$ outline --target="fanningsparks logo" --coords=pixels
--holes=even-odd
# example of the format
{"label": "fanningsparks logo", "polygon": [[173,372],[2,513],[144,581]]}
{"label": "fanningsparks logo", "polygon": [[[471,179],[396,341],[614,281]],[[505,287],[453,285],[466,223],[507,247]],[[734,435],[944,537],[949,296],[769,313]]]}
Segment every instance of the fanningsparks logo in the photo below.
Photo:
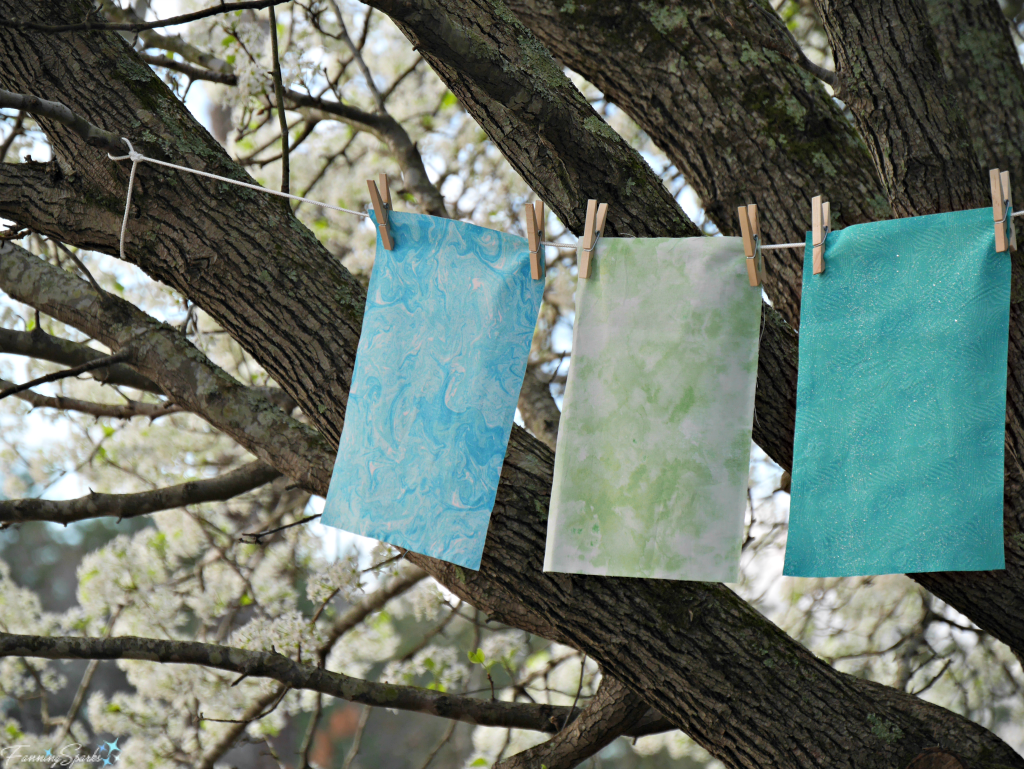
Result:
{"label": "fanningsparks logo", "polygon": [[42,753],[34,753],[25,745],[16,745],[0,748],[0,757],[4,769],[21,764],[28,765],[40,765],[52,767],[72,767],[80,765],[90,765],[96,767],[103,767],[117,765],[122,750],[118,747],[119,737],[112,742],[105,742],[90,753],[85,752],[85,746],[79,743],[69,743],[55,749],[49,749]]}

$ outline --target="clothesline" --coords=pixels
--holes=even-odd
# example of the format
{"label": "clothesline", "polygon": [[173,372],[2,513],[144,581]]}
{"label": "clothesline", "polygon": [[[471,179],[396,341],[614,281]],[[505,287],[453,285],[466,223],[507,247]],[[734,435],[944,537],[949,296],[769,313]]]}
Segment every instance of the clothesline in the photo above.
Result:
{"label": "clothesline", "polygon": [[[125,210],[120,236],[120,256],[124,261],[124,240],[132,196],[133,184],[137,165],[142,162],[146,162],[174,169],[277,196],[307,203],[324,208],[365,218],[369,218],[368,214],[304,197],[278,191],[255,184],[248,183],[148,157],[134,150],[130,141],[126,138],[121,138],[129,148],[128,154],[123,156],[113,156],[108,153],[108,158],[115,161],[132,160],[132,166],[129,179]],[[805,242],[795,243],[769,244],[759,246],[761,251],[771,251],[789,248],[805,248]],[[539,245],[568,250],[578,249],[579,239],[574,242],[541,241]],[[1011,218],[1024,216],[1024,210],[1011,213]]]}

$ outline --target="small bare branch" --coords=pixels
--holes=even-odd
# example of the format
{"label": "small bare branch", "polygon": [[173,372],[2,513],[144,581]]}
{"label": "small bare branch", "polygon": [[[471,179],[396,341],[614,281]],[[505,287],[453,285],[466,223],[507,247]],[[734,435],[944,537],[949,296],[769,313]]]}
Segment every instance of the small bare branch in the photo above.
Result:
{"label": "small bare branch", "polygon": [[20,110],[17,115],[11,132],[0,146],[0,162],[4,162],[8,151],[13,143],[24,131],[24,121],[26,113],[24,110]]}
{"label": "small bare branch", "polygon": [[281,192],[287,194],[290,186],[289,181],[290,174],[289,163],[289,132],[284,106],[284,90],[282,80],[278,41],[276,17],[273,6],[269,7],[272,56],[272,74],[275,92],[275,98],[281,134],[280,139],[282,147],[281,159],[282,167]]}
{"label": "small bare branch", "polygon": [[[0,89],[0,108],[16,109],[63,124],[80,136],[88,145],[119,154],[123,154],[124,146],[119,137],[94,125],[72,111],[61,103],[42,99],[28,94],[20,94]],[[0,19],[0,26],[9,25]]]}
{"label": "small bare branch", "polygon": [[248,544],[262,544],[262,538],[278,532],[308,523],[321,517],[321,514],[306,517],[292,523],[283,525],[266,531],[249,533],[240,534],[239,541]]}
{"label": "small bare branch", "polygon": [[[307,123],[329,120],[344,122],[358,129],[370,132],[386,145],[402,169],[407,188],[417,196],[424,212],[436,216],[447,217],[448,213],[439,190],[429,179],[419,150],[403,126],[388,113],[370,113],[349,105],[284,88],[282,97],[286,109],[302,110]],[[183,73],[194,79],[202,79],[229,85],[237,85],[237,75],[208,70],[161,56],[144,54],[140,57],[147,63]],[[277,98],[272,101],[265,96],[267,106],[276,108]]]}
{"label": "small bare branch", "polygon": [[104,30],[134,32],[182,24],[221,14],[229,13],[240,10],[258,10],[285,3],[291,0],[257,0],[249,2],[222,3],[214,7],[191,13],[149,22],[116,23],[89,21],[74,24],[48,25],[24,20],[0,19],[0,27],[51,33]]}
{"label": "small bare branch", "polygon": [[77,499],[62,501],[35,499],[9,500],[0,501],[0,527],[28,521],[47,521],[66,525],[76,521],[114,515],[120,519],[136,517],[160,511],[206,502],[227,500],[270,482],[281,474],[259,460],[215,478],[190,482],[146,492],[118,495],[93,493]]}
{"label": "small bare branch", "polygon": [[83,273],[93,286],[99,296],[103,297],[107,294],[99,285],[91,273],[79,257],[60,241],[51,240],[57,247],[70,257]]}
{"label": "small bare branch", "polygon": [[[140,416],[154,419],[183,411],[180,407],[170,402],[158,403],[144,403],[130,400],[123,404],[113,404],[99,403],[60,396],[45,396],[29,390],[15,394],[16,397],[30,404],[35,408],[51,408],[64,411],[74,411],[97,417],[106,417],[118,419],[127,419]],[[13,383],[0,379],[0,388],[14,388]]]}
{"label": "small bare branch", "polygon": [[[19,355],[57,363],[67,366],[76,366],[105,357],[106,354],[89,346],[49,335],[37,326],[32,332],[23,332],[0,328],[0,353]],[[120,364],[107,367],[91,372],[94,378],[106,384],[130,387],[135,389],[160,395],[164,395],[163,389],[127,365]]]}
{"label": "small bare branch", "polygon": [[131,356],[131,351],[127,349],[118,352],[81,365],[74,368],[53,373],[20,385],[15,385],[0,391],[0,400],[30,389],[39,385],[71,377],[127,360]]}

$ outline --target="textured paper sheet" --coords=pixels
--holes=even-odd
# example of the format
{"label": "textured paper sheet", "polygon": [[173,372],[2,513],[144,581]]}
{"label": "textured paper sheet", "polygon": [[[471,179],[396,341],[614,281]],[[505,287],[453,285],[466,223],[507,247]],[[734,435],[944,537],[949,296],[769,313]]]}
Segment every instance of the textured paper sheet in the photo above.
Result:
{"label": "textured paper sheet", "polygon": [[852,226],[827,236],[824,275],[813,275],[809,233],[803,272],[797,405],[790,521],[784,574],[793,576],[832,577],[891,573],[1003,569],[1004,438],[1010,284],[1010,254],[995,252],[993,214],[990,208]]}
{"label": "textured paper sheet", "polygon": [[741,240],[736,238],[600,239],[592,278],[579,281],[573,351],[558,436],[544,569],[548,571],[671,579],[733,581],[737,578],[748,474],[762,292],[748,285]]}
{"label": "textured paper sheet", "polygon": [[389,217],[396,248],[389,252],[378,242],[343,431],[322,521],[326,524],[473,569],[478,569],[543,292],[543,281],[531,281],[526,240],[473,225],[429,216],[392,212]]}

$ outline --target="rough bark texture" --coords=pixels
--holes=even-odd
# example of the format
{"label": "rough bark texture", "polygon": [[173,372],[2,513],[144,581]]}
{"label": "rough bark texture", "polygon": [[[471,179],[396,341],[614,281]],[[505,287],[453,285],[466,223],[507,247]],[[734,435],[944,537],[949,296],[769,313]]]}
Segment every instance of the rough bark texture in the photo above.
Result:
{"label": "rough bark texture", "polygon": [[621,734],[625,733],[643,717],[646,707],[644,701],[612,677],[604,677],[594,696],[577,718],[548,741],[495,764],[494,769],[535,769],[542,766],[548,769],[572,769],[599,751]]}
{"label": "rough bark texture", "polygon": [[1022,190],[1024,183],[1024,148],[1019,139],[1020,126],[1024,123],[1024,73],[1010,31],[1010,24],[997,0],[926,0],[927,14],[933,28],[947,84],[956,89],[959,95],[958,101],[971,131],[971,143],[978,161],[976,170],[984,174],[994,166],[1011,172],[1011,180]]}
{"label": "rough bark texture", "polygon": [[51,265],[12,243],[0,245],[0,288],[9,295],[79,329],[113,349],[130,351],[129,361],[145,376],[156,381],[177,404],[203,417],[267,463],[312,492],[325,494],[333,467],[331,444],[317,431],[293,418],[254,389],[245,387],[213,363],[174,328],[157,321],[123,299],[108,295],[100,298],[89,283]]}
{"label": "rough bark texture", "polygon": [[[698,0],[640,3],[546,0],[509,0],[508,5],[559,60],[592,81],[610,100],[628,113],[669,157],[700,196],[710,217],[724,234],[739,235],[737,206],[757,202],[765,243],[801,241],[810,224],[810,197],[819,192],[827,194],[837,226],[887,218],[891,213],[863,142],[818,82],[774,52],[764,50],[750,33],[765,28],[764,20],[744,2],[709,3]],[[768,253],[766,290],[776,308],[791,326],[798,327],[802,249]]]}
{"label": "rough bark texture", "polygon": [[526,428],[536,437],[553,451],[555,448],[560,417],[560,412],[550,393],[549,375],[532,366],[528,366],[518,401],[518,406]]}
{"label": "rough bark texture", "polygon": [[[904,215],[989,206],[992,201],[983,182],[987,177],[975,162],[965,111],[977,117],[990,109],[977,104],[986,98],[987,90],[949,87],[941,68],[935,34],[929,25],[924,0],[905,0],[867,4],[835,0],[815,0],[839,65],[840,88],[863,134],[867,132],[880,175],[888,179],[887,189],[894,209]],[[1008,366],[1004,526],[1006,570],[990,572],[912,575],[924,586],[971,617],[980,626],[1008,643],[1021,658],[1024,626],[1024,467],[1020,460],[1024,452],[1024,316],[1018,284],[1011,309]],[[1005,59],[1009,35],[992,36],[991,15],[986,22],[993,51]],[[1024,88],[1010,89],[1006,101],[1024,97]],[[968,65],[950,66],[964,81]],[[961,39],[968,38],[972,31],[964,29]],[[1011,84],[1021,77],[1006,75]],[[1024,100],[1015,105],[1024,110]]]}
{"label": "rough bark texture", "polygon": [[898,216],[913,216],[981,207],[987,204],[987,176],[977,170],[970,132],[957,90],[947,86],[935,36],[931,29],[924,1],[885,0],[863,4],[852,0],[814,0],[834,53],[839,81],[838,95],[849,106],[860,134],[865,140],[894,213]]}
{"label": "rough bark texture", "polygon": [[[739,201],[756,200],[767,239],[789,239],[804,210],[792,204],[809,190],[822,189],[832,202],[836,226],[882,217],[864,208],[874,190],[874,208],[888,209],[860,140],[845,138],[846,149],[814,150],[813,142],[838,141],[852,131],[830,98],[797,67],[747,41],[744,32],[751,20],[744,3],[665,2],[645,4],[560,3],[553,0],[510,0],[510,6],[563,61],[599,86],[611,100],[631,114],[702,191],[703,175],[712,174],[717,195],[741,194]],[[899,152],[877,169],[883,177],[897,179],[888,188],[904,214],[988,204],[975,199],[989,167],[1020,169],[1019,180],[1024,176],[1016,129],[1024,112],[1024,75],[1000,8],[990,0],[929,0],[928,15],[938,26],[939,54],[933,50],[935,37],[922,21],[921,7],[904,9],[910,21],[878,11],[868,27],[844,4],[846,16],[830,10],[830,23],[849,64],[839,72],[844,93],[875,93],[850,105],[876,149]],[[1021,509],[1022,376],[1015,370],[1022,357],[1019,313],[1015,305],[1011,322],[1005,521],[1007,570],[995,572],[912,575],[1021,655],[1024,651],[1024,515]],[[785,469],[791,464],[792,417],[778,424],[761,423],[775,405],[795,403],[795,391],[777,391],[759,378],[756,441]],[[800,276],[794,259],[790,269],[770,257],[767,291],[793,327],[798,323]],[[746,158],[764,156],[765,172],[748,175],[749,158],[738,171],[728,148],[750,146]],[[943,126],[958,153],[936,150],[943,137],[925,142],[933,125]],[[979,130],[972,145],[959,109]],[[724,232],[735,235],[735,222],[715,219]],[[759,93],[764,112],[747,109]],[[688,158],[707,156],[706,163],[687,166]],[[962,163],[946,177],[943,163]],[[941,53],[945,79],[934,69]],[[878,90],[878,77],[890,90]],[[796,215],[794,223],[776,217]],[[1015,282],[1015,300],[1023,291]],[[772,365],[787,358],[778,353]]]}
{"label": "rough bark texture", "polygon": [[[903,693],[839,673],[820,662],[722,585],[545,574],[541,570],[551,469],[551,452],[519,429],[512,434],[480,572],[471,572],[420,556],[408,556],[457,594],[502,621],[579,648],[731,767],[902,767],[924,747],[942,744],[981,766],[1024,766],[1024,761],[984,728]],[[133,363],[180,404],[201,414],[263,459],[317,493],[325,493],[341,424],[362,306],[362,291],[290,214],[258,195],[144,167],[127,258],[196,301],[231,332],[300,404],[327,441],[257,403],[233,382],[210,372],[197,388],[196,376],[159,370],[149,352],[208,371],[210,363],[147,320],[127,318],[100,339],[116,348],[134,341],[128,330],[146,331],[147,347],[139,347]],[[651,172],[574,93],[539,42],[499,3],[377,3],[400,23],[514,164],[576,232],[587,196],[608,199],[618,234],[686,235],[694,230]],[[116,35],[49,36],[1,31],[0,85],[60,100],[103,128],[137,137],[146,153],[226,174],[241,173]],[[126,169],[115,167],[61,127],[49,124],[56,161],[47,167],[0,167],[0,213],[82,246],[115,251]],[[3,287],[27,286],[19,298],[81,328],[117,318],[122,309],[99,301],[86,281],[39,272],[18,256],[0,258]],[[785,457],[792,400],[771,397],[765,415],[763,386],[792,394],[795,380],[795,335],[771,312],[765,312],[757,421],[781,432],[757,438],[767,450]],[[58,23],[80,17],[85,4],[2,1],[2,13]],[[271,673],[278,661],[259,660]]]}

